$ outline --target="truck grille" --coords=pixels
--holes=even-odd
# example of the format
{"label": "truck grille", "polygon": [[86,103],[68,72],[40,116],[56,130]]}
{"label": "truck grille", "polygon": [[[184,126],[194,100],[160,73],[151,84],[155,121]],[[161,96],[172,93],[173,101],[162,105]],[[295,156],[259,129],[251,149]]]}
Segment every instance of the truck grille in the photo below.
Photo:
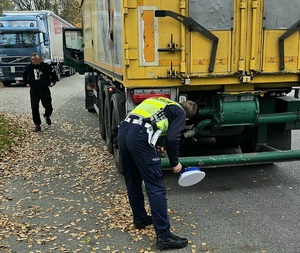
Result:
{"label": "truck grille", "polygon": [[16,56],[13,56],[9,57],[0,57],[0,62],[3,64],[18,64],[18,63],[22,64],[26,63],[24,64],[28,64],[32,61],[31,60],[30,56],[22,56],[24,57]]}
{"label": "truck grille", "polygon": [[9,77],[11,78],[18,77],[22,77],[23,75],[24,70],[25,72],[25,67],[15,67],[15,72],[13,73],[9,72]]}
{"label": "truck grille", "polygon": [[25,72],[25,67],[26,67],[25,65],[21,66],[16,66],[15,64],[14,69],[14,71],[13,72],[10,66],[1,65],[3,66],[0,68],[2,68],[3,76],[7,78],[13,79],[18,78],[22,78],[23,76],[24,70]]}

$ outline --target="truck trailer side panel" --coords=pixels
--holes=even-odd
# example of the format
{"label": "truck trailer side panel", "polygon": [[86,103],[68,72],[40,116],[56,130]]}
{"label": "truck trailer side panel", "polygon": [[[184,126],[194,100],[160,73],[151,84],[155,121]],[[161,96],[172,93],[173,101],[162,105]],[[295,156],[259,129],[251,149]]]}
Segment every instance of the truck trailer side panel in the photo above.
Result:
{"label": "truck trailer side panel", "polygon": [[60,19],[59,19],[51,13],[48,16],[48,22],[49,28],[50,34],[49,32],[50,38],[50,44],[53,45],[50,50],[51,54],[51,58],[56,62],[63,62],[63,55],[62,36],[62,28],[65,27],[70,27],[70,24],[64,22]]}
{"label": "truck trailer side panel", "polygon": [[122,79],[124,69],[121,69],[122,61],[122,56],[123,54],[121,49],[124,42],[122,35],[121,4],[121,1],[84,1],[83,6],[83,21],[85,25],[84,27],[85,61],[100,69],[110,75],[115,77],[120,80]]}
{"label": "truck trailer side panel", "polygon": [[[146,0],[142,2],[128,1],[100,1],[84,0],[83,5],[85,52],[85,58],[88,63],[102,70],[109,75],[118,79],[128,87],[145,86],[153,86],[153,80],[159,80],[161,86],[180,86],[184,83],[200,87],[208,85],[217,88],[221,84],[233,85],[241,82],[255,84],[268,87],[267,83],[284,83],[285,79],[281,76],[279,39],[288,29],[300,19],[299,15],[295,10],[295,6],[300,6],[297,1],[289,1],[287,5],[279,1],[264,0],[246,1],[239,0],[215,1],[207,3],[196,1],[170,1]],[[295,33],[286,39],[283,61],[285,73],[291,73],[285,77],[287,82],[294,82],[298,79],[299,65],[299,34]],[[170,12],[164,17],[155,17],[158,10],[166,10]],[[266,80],[265,75],[271,73],[280,77]],[[183,21],[182,16],[190,18]]]}

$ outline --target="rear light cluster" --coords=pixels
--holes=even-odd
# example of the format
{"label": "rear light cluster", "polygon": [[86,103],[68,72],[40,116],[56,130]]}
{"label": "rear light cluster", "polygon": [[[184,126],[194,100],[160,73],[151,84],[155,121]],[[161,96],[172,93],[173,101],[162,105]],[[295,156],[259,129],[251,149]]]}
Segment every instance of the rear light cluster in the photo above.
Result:
{"label": "rear light cluster", "polygon": [[171,90],[169,89],[137,89],[132,91],[132,101],[137,104],[142,102],[144,100],[151,97],[165,97],[170,99],[171,97]]}
{"label": "rear light cluster", "polygon": [[109,93],[113,93],[114,92],[114,88],[112,87],[108,87],[107,90]]}
{"label": "rear light cluster", "polygon": [[92,90],[96,89],[96,84],[94,83],[90,83],[92,84],[88,84],[86,87],[87,90]]}

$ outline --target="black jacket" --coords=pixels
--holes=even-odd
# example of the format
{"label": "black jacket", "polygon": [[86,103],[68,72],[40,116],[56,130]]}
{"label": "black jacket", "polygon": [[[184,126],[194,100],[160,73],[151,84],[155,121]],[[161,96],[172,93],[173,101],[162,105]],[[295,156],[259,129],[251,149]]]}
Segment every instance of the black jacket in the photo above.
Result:
{"label": "black jacket", "polygon": [[32,89],[41,90],[48,89],[48,85],[49,87],[51,83],[56,83],[57,79],[56,73],[52,66],[43,62],[42,61],[39,65],[29,64],[26,68],[23,74],[23,80],[25,84],[29,84],[30,85]]}

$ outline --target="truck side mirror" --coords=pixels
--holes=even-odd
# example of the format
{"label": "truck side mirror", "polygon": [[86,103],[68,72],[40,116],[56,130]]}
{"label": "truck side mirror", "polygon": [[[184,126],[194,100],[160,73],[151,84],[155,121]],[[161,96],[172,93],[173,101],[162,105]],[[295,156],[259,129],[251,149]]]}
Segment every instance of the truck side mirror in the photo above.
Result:
{"label": "truck side mirror", "polygon": [[44,39],[44,44],[45,46],[49,46],[49,34],[48,33],[44,33],[43,35]]}

